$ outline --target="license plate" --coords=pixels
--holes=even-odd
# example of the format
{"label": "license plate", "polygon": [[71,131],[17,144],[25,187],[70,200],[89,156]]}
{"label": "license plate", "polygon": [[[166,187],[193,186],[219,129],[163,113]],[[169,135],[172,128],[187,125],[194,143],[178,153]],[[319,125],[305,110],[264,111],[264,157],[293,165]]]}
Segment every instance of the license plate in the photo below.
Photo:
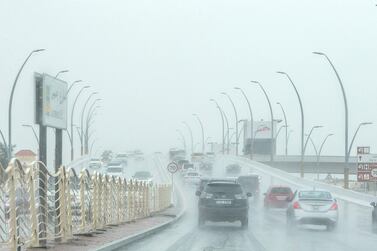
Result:
{"label": "license plate", "polygon": [[286,200],[287,196],[276,196],[277,200]]}
{"label": "license plate", "polygon": [[313,210],[316,211],[320,210],[319,209],[319,206],[313,206]]}
{"label": "license plate", "polygon": [[230,205],[231,203],[231,201],[229,200],[218,200],[217,199],[216,204],[226,205]]}

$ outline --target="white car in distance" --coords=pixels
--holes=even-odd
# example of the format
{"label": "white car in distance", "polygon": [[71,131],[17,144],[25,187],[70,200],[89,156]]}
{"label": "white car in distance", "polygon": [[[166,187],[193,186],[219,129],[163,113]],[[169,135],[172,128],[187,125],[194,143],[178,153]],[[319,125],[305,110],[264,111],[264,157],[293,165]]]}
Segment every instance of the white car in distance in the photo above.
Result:
{"label": "white car in distance", "polygon": [[184,176],[184,181],[188,184],[198,185],[200,183],[201,175],[197,171],[189,169]]}

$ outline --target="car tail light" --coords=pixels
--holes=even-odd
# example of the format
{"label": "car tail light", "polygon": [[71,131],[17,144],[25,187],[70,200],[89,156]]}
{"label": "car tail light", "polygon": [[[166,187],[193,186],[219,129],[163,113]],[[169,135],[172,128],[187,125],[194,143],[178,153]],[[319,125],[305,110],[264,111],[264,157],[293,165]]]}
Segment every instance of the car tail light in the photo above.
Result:
{"label": "car tail light", "polygon": [[338,205],[335,201],[330,208],[330,210],[338,210]]}
{"label": "car tail light", "polygon": [[299,201],[298,203],[297,201],[293,203],[293,209],[301,209],[301,207],[299,203]]}

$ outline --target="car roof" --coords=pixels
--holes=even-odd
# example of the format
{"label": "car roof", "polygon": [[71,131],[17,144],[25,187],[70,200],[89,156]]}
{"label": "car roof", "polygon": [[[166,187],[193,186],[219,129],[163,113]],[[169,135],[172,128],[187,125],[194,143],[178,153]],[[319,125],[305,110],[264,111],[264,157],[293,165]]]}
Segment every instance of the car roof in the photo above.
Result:
{"label": "car roof", "polygon": [[211,180],[210,178],[209,183],[213,184],[211,183],[235,183],[239,184],[238,183],[236,178],[214,178],[212,179]]}

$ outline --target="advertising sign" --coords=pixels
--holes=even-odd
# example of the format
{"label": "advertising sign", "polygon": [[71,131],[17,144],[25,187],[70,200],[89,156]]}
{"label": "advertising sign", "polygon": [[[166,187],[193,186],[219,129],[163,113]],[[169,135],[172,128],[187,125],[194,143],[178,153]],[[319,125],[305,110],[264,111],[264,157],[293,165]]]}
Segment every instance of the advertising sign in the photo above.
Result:
{"label": "advertising sign", "polygon": [[370,154],[369,151],[369,147],[358,147],[357,150],[358,155],[357,156],[357,162],[358,160],[357,167],[357,180],[360,182],[377,182],[377,154]]}
{"label": "advertising sign", "polygon": [[67,83],[59,79],[58,79],[46,74],[42,74],[42,82],[37,87],[39,102],[37,102],[37,106],[39,106],[39,114],[40,118],[37,118],[37,122],[45,126],[51,127],[59,129],[67,129],[67,97],[66,99],[67,91]]}
{"label": "advertising sign", "polygon": [[[258,139],[270,139],[271,137],[271,121],[254,121],[253,126],[253,138]],[[244,124],[245,139],[250,138],[251,129],[250,128],[251,124],[250,121],[246,121]],[[276,120],[273,124],[275,133],[276,133]]]}

